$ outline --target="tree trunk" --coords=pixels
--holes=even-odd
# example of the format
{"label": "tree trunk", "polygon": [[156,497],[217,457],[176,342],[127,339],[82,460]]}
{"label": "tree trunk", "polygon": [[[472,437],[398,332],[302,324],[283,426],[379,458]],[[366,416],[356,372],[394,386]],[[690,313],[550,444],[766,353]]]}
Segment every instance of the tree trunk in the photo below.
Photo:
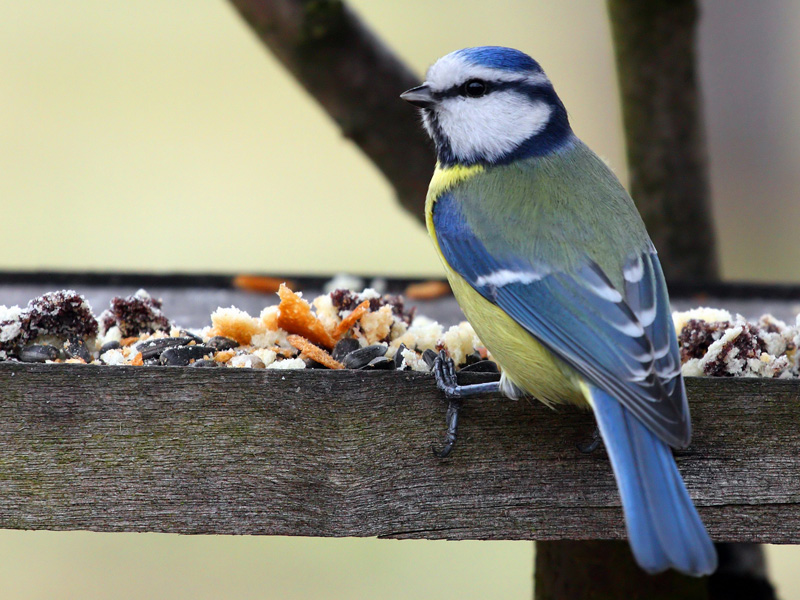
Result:
{"label": "tree trunk", "polygon": [[693,578],[671,571],[657,575],[646,575],[635,562],[627,543],[623,541],[570,541],[537,542],[535,562],[534,600],[675,600],[709,600],[707,578]]}
{"label": "tree trunk", "polygon": [[706,145],[697,76],[695,43],[698,9],[696,0],[607,0],[612,29],[621,96],[632,196],[637,204],[659,254],[667,279],[706,280],[718,278],[718,264],[710,204]]}

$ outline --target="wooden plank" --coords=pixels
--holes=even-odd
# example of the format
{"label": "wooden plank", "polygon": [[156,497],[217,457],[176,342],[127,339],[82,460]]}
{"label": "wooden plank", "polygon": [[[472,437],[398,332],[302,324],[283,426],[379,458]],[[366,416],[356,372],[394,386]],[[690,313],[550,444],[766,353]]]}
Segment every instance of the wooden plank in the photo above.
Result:
{"label": "wooden plank", "polygon": [[[567,408],[554,412],[534,401],[476,400],[465,405],[459,444],[450,460],[438,460],[430,451],[443,434],[445,404],[428,375],[408,372],[217,370],[0,363],[0,528],[73,530],[467,539],[618,539],[625,536],[616,489],[604,450],[582,455],[575,445],[588,439],[594,427],[591,415]],[[800,543],[800,380],[690,379],[688,383],[695,429],[692,447],[676,454],[680,470],[715,540]]]}

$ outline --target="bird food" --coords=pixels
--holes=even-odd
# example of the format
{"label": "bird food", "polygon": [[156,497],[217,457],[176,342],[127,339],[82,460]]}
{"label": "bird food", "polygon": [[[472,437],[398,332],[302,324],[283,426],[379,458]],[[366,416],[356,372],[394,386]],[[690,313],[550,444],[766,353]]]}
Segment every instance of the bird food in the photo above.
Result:
{"label": "bird food", "polygon": [[[280,304],[265,308],[257,318],[233,307],[219,308],[210,316],[211,325],[198,330],[186,330],[173,323],[162,311],[162,302],[141,290],[132,296],[113,298],[108,309],[96,318],[85,298],[71,290],[51,292],[31,300],[26,308],[0,306],[0,361],[112,365],[300,369],[305,368],[430,370],[437,351],[446,348],[461,371],[498,372],[498,368],[467,322],[446,328],[406,307],[401,296],[381,295],[369,288],[359,292],[340,288],[317,297],[310,303],[284,285],[279,287]],[[702,376],[791,378],[800,376],[800,316],[793,326],[766,314],[754,323],[722,309],[699,308],[672,314],[680,346],[683,376]]]}
{"label": "bird food", "polygon": [[112,298],[109,309],[96,317],[86,300],[74,290],[51,292],[31,300],[26,308],[0,306],[0,361],[55,363],[87,363],[115,366],[173,366],[284,369],[322,368],[333,369],[388,369],[430,371],[429,355],[445,348],[460,368],[486,362],[486,352],[469,324],[464,322],[447,329],[406,307],[402,297],[381,294],[369,288],[360,292],[344,289],[337,289],[308,301],[284,284],[278,287],[279,304],[266,308],[256,317],[234,307],[219,308],[210,315],[210,325],[198,330],[187,330],[172,322],[162,311],[162,302],[142,290],[131,296]]}

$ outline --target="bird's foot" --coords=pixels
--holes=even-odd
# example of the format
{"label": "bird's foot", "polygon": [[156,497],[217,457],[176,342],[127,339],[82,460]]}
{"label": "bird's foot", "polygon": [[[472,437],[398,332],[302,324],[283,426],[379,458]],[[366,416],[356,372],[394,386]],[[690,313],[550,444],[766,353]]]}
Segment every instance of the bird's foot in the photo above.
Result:
{"label": "bird's foot", "polygon": [[594,452],[599,448],[603,441],[598,427],[595,427],[590,441],[583,443],[578,443],[577,447],[580,452],[586,454],[590,454]]}
{"label": "bird's foot", "polygon": [[434,362],[433,371],[438,388],[443,391],[446,397],[451,400],[498,392],[500,389],[500,382],[498,381],[466,385],[459,385],[457,379],[455,365],[452,359],[447,355],[446,351],[442,350],[437,356]]}
{"label": "bird's foot", "polygon": [[447,398],[454,398],[459,396],[457,379],[454,362],[443,349],[435,358],[433,366],[433,371],[437,386],[444,393]]}
{"label": "bird's foot", "polygon": [[438,458],[443,459],[450,455],[457,441],[458,419],[462,403],[460,399],[450,399],[447,410],[446,415],[447,430],[445,436],[444,443],[441,449],[437,449],[436,447],[432,447],[433,454]]}
{"label": "bird's foot", "polygon": [[437,385],[449,400],[446,416],[447,428],[444,445],[440,451],[433,447],[434,454],[440,458],[445,458],[451,453],[457,440],[458,420],[463,398],[499,391],[499,382],[495,382],[458,386],[454,361],[442,350],[434,360],[433,371]]}

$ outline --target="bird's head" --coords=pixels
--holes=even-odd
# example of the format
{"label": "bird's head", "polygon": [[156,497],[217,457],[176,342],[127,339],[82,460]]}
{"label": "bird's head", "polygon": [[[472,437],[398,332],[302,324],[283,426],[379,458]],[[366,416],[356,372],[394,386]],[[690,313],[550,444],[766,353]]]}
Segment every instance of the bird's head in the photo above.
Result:
{"label": "bird's head", "polygon": [[548,78],[537,62],[524,53],[510,48],[487,46],[458,50],[443,57],[430,67],[424,83],[403,93],[400,97],[420,108],[425,128],[434,141],[441,165],[505,164],[521,158],[546,154],[559,149],[572,135],[566,111]]}

